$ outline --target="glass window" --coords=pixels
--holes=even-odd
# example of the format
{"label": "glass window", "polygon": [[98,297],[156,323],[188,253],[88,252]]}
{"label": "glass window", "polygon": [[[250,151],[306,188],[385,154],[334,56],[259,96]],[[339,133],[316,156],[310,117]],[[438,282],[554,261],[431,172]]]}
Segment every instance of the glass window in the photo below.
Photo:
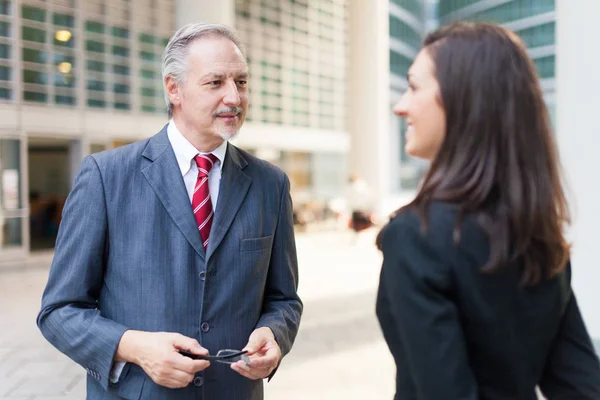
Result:
{"label": "glass window", "polygon": [[31,70],[23,70],[23,80],[25,83],[46,84],[48,83],[47,76],[48,75],[44,72],[37,71]]}
{"label": "glass window", "polygon": [[112,27],[111,32],[113,37],[129,38],[129,30],[124,28],[116,27]]}
{"label": "glass window", "polygon": [[104,24],[99,22],[93,21],[86,21],[86,31],[89,32],[95,33],[99,33],[101,34],[105,32],[105,28]]}
{"label": "glass window", "polygon": [[40,102],[47,102],[47,93],[28,91],[24,91],[23,93],[23,97],[25,101]]}
{"label": "glass window", "polygon": [[46,41],[46,32],[43,30],[35,28],[24,26],[22,28],[22,39],[28,41],[36,42],[41,43],[45,43]]}
{"label": "glass window", "polygon": [[4,248],[11,247],[21,247],[23,235],[22,228],[22,223],[23,217],[19,215],[18,211],[23,208],[23,200],[21,194],[22,190],[21,169],[20,154],[21,156],[21,144],[20,140],[8,139],[0,140],[0,184],[3,189],[0,198],[0,247]]}
{"label": "glass window", "polygon": [[[141,72],[142,77],[146,79],[154,79],[155,77],[155,72],[150,70],[142,69]],[[158,75],[157,73],[156,75]]]}
{"label": "glass window", "polygon": [[122,102],[119,102],[115,103],[115,109],[128,110],[130,109],[130,105],[127,103]]}
{"label": "glass window", "polygon": [[92,40],[86,40],[86,50],[92,52],[104,52],[105,48],[105,47],[104,43],[98,41]]}
{"label": "glass window", "polygon": [[40,8],[25,6],[24,4],[22,7],[22,18],[25,19],[37,21],[41,22],[45,22],[46,10]]}
{"label": "glass window", "polygon": [[5,99],[11,99],[11,90],[6,88],[0,88],[0,98]]}
{"label": "glass window", "polygon": [[117,93],[128,94],[129,92],[129,86],[124,84],[114,84],[114,92]]}
{"label": "glass window", "polygon": [[143,105],[142,106],[142,111],[144,112],[148,112],[152,113],[156,112],[156,108],[155,106]]}
{"label": "glass window", "polygon": [[140,57],[142,60],[149,61],[153,61],[155,60],[155,56],[154,53],[149,52],[145,51],[140,51]]}
{"label": "glass window", "polygon": [[0,58],[5,59],[10,59],[11,57],[11,49],[10,45],[4,44],[0,44]]}
{"label": "glass window", "polygon": [[54,13],[53,16],[53,24],[56,25],[68,27],[74,27],[74,16],[72,15],[66,14]]}
{"label": "glass window", "polygon": [[143,87],[142,89],[141,87],[141,95],[147,97],[153,97],[156,93],[155,89],[153,88],[147,88]]}
{"label": "glass window", "polygon": [[54,80],[55,86],[60,87],[74,87],[75,85],[75,80],[72,75],[68,74],[65,74],[59,73],[54,75]]}
{"label": "glass window", "polygon": [[10,0],[0,0],[0,14],[7,15],[11,15],[11,7]]}
{"label": "glass window", "polygon": [[104,100],[91,99],[88,99],[88,106],[90,107],[103,108],[107,105],[106,104]]}
{"label": "glass window", "polygon": [[129,71],[130,71],[128,66],[120,65],[114,65],[113,67],[113,71],[115,74],[124,75],[129,75]]}
{"label": "glass window", "polygon": [[87,69],[93,71],[104,72],[105,70],[105,63],[101,61],[89,60],[88,59],[86,63],[87,65]]}
{"label": "glass window", "polygon": [[0,22],[0,36],[6,37],[10,37],[11,35],[11,26],[9,22],[1,21]]}
{"label": "glass window", "polygon": [[5,66],[0,66],[0,80],[6,81],[10,81],[11,79],[11,70],[9,67]]}
{"label": "glass window", "polygon": [[56,95],[55,98],[55,103],[57,104],[70,105],[74,105],[76,104],[75,97],[71,96],[61,95]]}
{"label": "glass window", "polygon": [[106,86],[105,82],[91,79],[87,79],[87,89],[93,91],[104,91]]}
{"label": "glass window", "polygon": [[157,43],[157,38],[154,36],[149,34],[141,33],[139,36],[139,38],[140,42],[150,44],[154,44],[156,41]]}
{"label": "glass window", "polygon": [[23,48],[22,53],[23,61],[28,62],[39,63],[43,64],[45,63],[47,59],[47,53],[41,50],[27,48]]}
{"label": "glass window", "polygon": [[119,46],[112,46],[112,52],[115,56],[116,55],[124,57],[128,57],[129,55],[129,50],[127,47]]}

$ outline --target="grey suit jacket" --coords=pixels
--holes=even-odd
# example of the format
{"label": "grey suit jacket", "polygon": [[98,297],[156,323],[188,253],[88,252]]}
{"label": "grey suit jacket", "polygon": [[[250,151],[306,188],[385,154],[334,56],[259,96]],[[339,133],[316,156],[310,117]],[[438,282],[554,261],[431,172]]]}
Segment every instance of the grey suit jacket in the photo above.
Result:
{"label": "grey suit jacket", "polygon": [[289,352],[299,327],[302,305],[297,293],[298,273],[288,178],[281,170],[229,144],[222,171],[219,198],[207,251],[203,248],[190,203],[165,127],[161,132],[149,139],[116,149],[86,157],[65,206],[48,283],[42,298],[42,308],[36,322],[48,341],[88,371],[87,388],[88,399],[263,399],[263,383],[242,377],[223,364],[215,363],[197,375],[196,383],[182,389],[169,389],[155,384],[137,365],[127,364],[117,384],[109,383],[109,377],[114,355],[122,335],[127,329],[176,332],[194,338],[212,353],[224,348],[241,349],[254,329],[265,326],[271,328],[284,356]]}

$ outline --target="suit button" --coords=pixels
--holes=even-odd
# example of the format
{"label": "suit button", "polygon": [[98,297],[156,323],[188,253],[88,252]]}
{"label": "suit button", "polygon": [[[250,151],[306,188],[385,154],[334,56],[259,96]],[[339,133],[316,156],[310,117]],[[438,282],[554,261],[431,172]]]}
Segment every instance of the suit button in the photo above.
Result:
{"label": "suit button", "polygon": [[206,276],[206,271],[201,271],[199,274],[200,279],[203,281],[205,280]]}
{"label": "suit button", "polygon": [[203,385],[203,378],[200,376],[196,376],[193,381],[193,384],[197,387],[199,387]]}
{"label": "suit button", "polygon": [[205,322],[201,324],[201,330],[206,333],[207,332],[208,332],[210,328],[208,323],[206,322]]}

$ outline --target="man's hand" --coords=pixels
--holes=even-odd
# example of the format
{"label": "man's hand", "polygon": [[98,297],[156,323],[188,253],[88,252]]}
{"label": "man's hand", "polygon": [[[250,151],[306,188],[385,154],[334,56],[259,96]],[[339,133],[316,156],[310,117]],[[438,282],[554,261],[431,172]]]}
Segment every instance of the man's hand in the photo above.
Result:
{"label": "man's hand", "polygon": [[155,383],[170,388],[179,388],[186,387],[194,378],[196,372],[202,371],[211,364],[205,360],[194,360],[179,354],[179,350],[183,349],[199,355],[205,355],[209,352],[195,340],[177,333],[159,332],[146,332],[129,330],[123,334],[116,353],[115,361],[124,361],[137,364],[148,374]]}
{"label": "man's hand", "polygon": [[233,370],[246,377],[254,380],[268,377],[277,366],[281,358],[281,351],[275,339],[272,331],[267,327],[262,327],[253,331],[245,348],[250,359],[251,365],[249,366],[243,361],[239,361],[230,366]]}

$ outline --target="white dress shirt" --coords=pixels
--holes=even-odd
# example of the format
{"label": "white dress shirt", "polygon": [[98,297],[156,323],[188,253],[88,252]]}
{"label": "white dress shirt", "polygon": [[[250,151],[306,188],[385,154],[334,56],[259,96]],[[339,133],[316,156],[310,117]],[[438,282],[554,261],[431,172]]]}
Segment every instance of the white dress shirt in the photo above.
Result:
{"label": "white dress shirt", "polygon": [[[197,154],[212,154],[218,158],[218,160],[209,173],[208,179],[209,189],[213,210],[216,210],[222,169],[227,149],[227,141],[224,140],[216,149],[211,152],[199,152],[181,133],[177,128],[173,120],[170,120],[167,129],[167,135],[175,154],[176,159],[182,175],[187,193],[190,200],[190,208],[191,206],[192,198],[198,175],[198,168],[194,159]],[[115,362],[111,370],[110,379],[111,383],[117,383],[124,367],[126,362]]]}

